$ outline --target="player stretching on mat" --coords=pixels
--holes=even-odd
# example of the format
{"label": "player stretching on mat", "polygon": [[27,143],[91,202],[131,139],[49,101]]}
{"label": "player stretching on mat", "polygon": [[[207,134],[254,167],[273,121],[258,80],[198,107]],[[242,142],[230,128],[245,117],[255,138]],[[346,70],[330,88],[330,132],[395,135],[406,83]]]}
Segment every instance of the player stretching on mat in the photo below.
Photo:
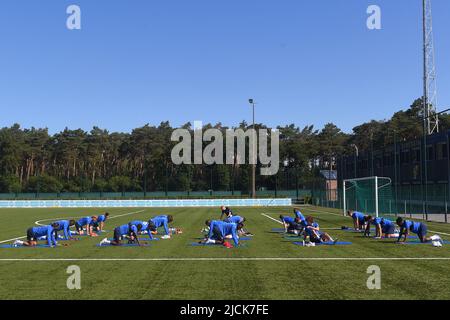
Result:
{"label": "player stretching on mat", "polygon": [[27,246],[32,247],[37,245],[37,239],[41,237],[46,236],[47,238],[47,242],[50,247],[56,246],[57,242],[55,238],[55,230],[59,228],[59,226],[56,222],[51,225],[36,227],[29,228],[27,231],[27,241],[16,240],[12,246]]}
{"label": "player stretching on mat", "polygon": [[[55,239],[58,240],[58,231],[63,231],[64,236],[64,240],[71,240],[72,238],[71,234],[70,227],[75,225],[75,220],[61,220],[59,221],[53,222],[59,225],[59,227],[54,231],[55,233]],[[52,222],[51,226],[53,224]]]}
{"label": "player stretching on mat", "polygon": [[225,219],[224,222],[230,223],[241,224],[242,226],[240,230],[238,230],[239,235],[244,236],[252,236],[254,235],[244,228],[244,223],[246,220],[245,218],[237,215],[235,216],[231,216]]}
{"label": "player stretching on mat", "polygon": [[302,219],[298,217],[294,218],[294,217],[280,215],[279,217],[283,224],[285,229],[285,232],[288,233],[300,234],[303,230],[306,225],[306,221],[305,219],[301,220]]}
{"label": "player stretching on mat", "polygon": [[385,238],[393,238],[398,237],[398,234],[396,234],[395,226],[393,222],[388,219],[377,217],[368,216],[367,218],[368,224],[366,228],[366,235],[369,236],[370,234],[370,226],[373,225],[375,226],[375,237],[376,239]]}
{"label": "player stretching on mat", "polygon": [[138,234],[142,234],[146,233],[148,225],[148,222],[143,221],[139,220],[135,220],[128,223],[135,226],[141,225],[141,229],[138,233]]}
{"label": "player stretching on mat", "polygon": [[307,225],[305,229],[305,238],[306,240],[308,236],[309,237],[309,241],[313,243],[331,242],[335,245],[338,240],[337,237],[334,241],[332,238],[329,234],[320,231],[320,227],[318,223],[314,221],[313,217],[309,216],[306,219],[306,221]]}
{"label": "player stretching on mat", "polygon": [[354,226],[354,229],[357,231],[363,230],[366,228],[366,224],[365,215],[362,213],[357,211],[353,211],[349,210],[350,211],[347,211],[348,216],[352,217]]}
{"label": "player stretching on mat", "polygon": [[302,221],[306,220],[305,219],[304,215],[302,214],[298,208],[295,208],[293,209],[295,217],[300,219]]}
{"label": "player stretching on mat", "polygon": [[237,231],[242,228],[242,224],[228,223],[218,220],[208,220],[204,223],[209,227],[209,234],[205,239],[200,241],[199,243],[212,244],[220,244],[225,246],[230,249],[233,246],[228,242],[224,239],[231,237],[233,240],[235,247],[239,246],[239,242],[237,234]]}
{"label": "player stretching on mat", "polygon": [[172,233],[173,234],[177,234],[182,233],[182,230],[178,228],[169,228],[168,224],[172,222],[173,222],[173,216],[171,215],[161,215],[153,218],[148,221],[148,225],[147,230],[149,233],[149,237],[150,235],[150,231],[151,229],[153,234],[158,234],[157,229],[160,227],[164,227],[165,233],[166,234],[161,237],[163,239],[169,239]]}
{"label": "player stretching on mat", "polygon": [[[396,221],[397,224],[400,228],[400,233],[398,238],[397,243],[405,243],[410,231],[411,232],[417,234],[418,237],[421,243],[429,242],[433,241],[437,241],[443,244],[443,242],[440,236],[436,235],[429,237],[426,236],[427,232],[427,226],[425,223],[405,220],[399,216]],[[403,237],[403,240],[400,239]]]}
{"label": "player stretching on mat", "polygon": [[101,245],[109,244],[115,246],[119,246],[121,245],[121,241],[124,237],[128,239],[128,244],[132,244],[136,243],[140,245],[138,237],[138,233],[141,229],[143,225],[134,226],[136,225],[127,224],[115,228],[114,231],[114,236],[112,241],[110,241],[106,238],[105,238],[100,242],[100,246]]}
{"label": "player stretching on mat", "polygon": [[91,216],[93,217],[84,217],[78,220],[75,224],[76,229],[79,235],[83,235],[84,233],[83,227],[85,226],[86,228],[86,234],[90,236],[94,236],[93,227],[97,220],[97,217],[95,216]]}
{"label": "player stretching on mat", "polygon": [[104,230],[104,224],[108,218],[109,217],[109,213],[107,211],[105,214],[98,216],[97,220],[93,225],[93,230],[97,232],[100,232]]}

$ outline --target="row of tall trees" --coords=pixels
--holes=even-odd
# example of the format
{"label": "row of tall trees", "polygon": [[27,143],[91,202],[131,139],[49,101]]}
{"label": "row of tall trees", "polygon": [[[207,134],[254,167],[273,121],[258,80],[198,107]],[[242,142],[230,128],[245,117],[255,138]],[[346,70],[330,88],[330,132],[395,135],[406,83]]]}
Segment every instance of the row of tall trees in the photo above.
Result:
{"label": "row of tall trees", "polygon": [[[24,129],[18,124],[0,129],[0,192],[6,193],[17,192],[78,192],[101,191],[142,191],[233,190],[245,192],[249,191],[250,171],[249,165],[174,165],[171,160],[171,151],[176,142],[170,142],[173,129],[168,122],[163,122],[158,126],[146,125],[129,133],[118,133],[95,127],[90,131],[66,129],[51,136],[46,129]],[[419,138],[422,134],[421,109],[421,99],[414,102],[408,110],[396,112],[390,120],[371,121],[355,127],[350,135],[345,133],[332,123],[328,123],[320,131],[312,126],[300,128],[293,124],[278,128],[280,132],[280,154],[281,168],[276,176],[257,176],[257,188],[294,188],[317,173],[321,169],[335,169],[336,156],[352,151],[350,145],[355,144],[362,150],[372,148],[380,148],[393,142],[394,130],[399,141]],[[442,116],[441,121],[442,130],[450,129],[450,116]],[[220,124],[206,125],[205,130],[212,127],[225,131],[227,128]],[[246,129],[251,127],[243,121],[238,127]],[[192,130],[191,124],[187,123],[182,127]],[[258,124],[256,128],[264,128],[264,124]]]}

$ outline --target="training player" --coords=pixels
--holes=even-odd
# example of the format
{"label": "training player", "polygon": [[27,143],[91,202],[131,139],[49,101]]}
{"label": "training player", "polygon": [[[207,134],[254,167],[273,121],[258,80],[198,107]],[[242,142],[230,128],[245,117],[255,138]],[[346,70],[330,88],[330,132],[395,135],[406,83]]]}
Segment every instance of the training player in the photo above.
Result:
{"label": "training player", "polygon": [[115,246],[119,246],[121,245],[121,241],[124,237],[128,238],[128,242],[129,244],[134,243],[138,243],[136,244],[140,245],[138,237],[138,233],[141,229],[143,225],[134,226],[136,225],[129,224],[125,224],[114,229],[114,234],[112,242],[105,238],[100,242],[100,246],[101,245],[109,244]]}
{"label": "training player", "polygon": [[[58,240],[58,231],[63,231],[64,236],[64,240],[71,240],[72,238],[71,234],[70,227],[75,225],[75,220],[60,220],[60,221],[53,222],[59,225],[59,226],[55,231],[55,239]],[[51,226],[53,224],[52,222]]]}
{"label": "training player", "polygon": [[[426,237],[427,231],[427,226],[425,223],[406,220],[405,221],[402,217],[398,217],[396,221],[397,224],[400,228],[400,233],[397,242],[400,243],[405,243],[410,231],[411,232],[417,234],[419,239],[422,243],[434,241],[438,241],[442,243],[442,239],[437,235],[430,237]],[[403,240],[401,240],[402,238],[403,236]]]}
{"label": "training player", "polygon": [[104,229],[104,224],[108,218],[109,217],[109,213],[107,211],[105,214],[98,216],[97,220],[93,225],[93,230],[99,232],[103,231]]}
{"label": "training player", "polygon": [[60,226],[56,223],[51,224],[53,225],[42,226],[29,228],[27,231],[27,241],[16,240],[12,246],[19,246],[19,245],[32,247],[37,245],[37,239],[41,237],[46,236],[47,238],[47,242],[50,247],[56,246],[57,242],[55,238],[55,232]]}
{"label": "training player", "polygon": [[79,235],[83,235],[84,233],[83,227],[86,227],[86,234],[90,236],[94,236],[93,227],[97,220],[97,216],[88,217],[90,216],[86,217],[84,217],[78,220],[75,224],[76,229]]}
{"label": "training player", "polygon": [[298,208],[295,208],[293,209],[295,217],[300,219],[302,221],[306,220],[305,219],[304,215],[302,214]]}
{"label": "training player", "polygon": [[135,220],[128,223],[137,227],[137,226],[141,225],[141,231],[140,229],[139,234],[142,234],[147,232],[148,222],[143,221],[139,220]]}
{"label": "training player", "polygon": [[282,222],[284,226],[286,234],[287,233],[293,233],[297,235],[301,233],[303,231],[304,227],[306,224],[305,220],[301,220],[300,218],[280,215],[279,217]]}
{"label": "training player", "polygon": [[[170,230],[168,224],[172,222],[173,222],[173,216],[171,215],[161,215],[153,218],[148,221],[147,231],[149,235],[150,239],[153,239],[152,235],[158,233],[157,230],[160,226],[164,227],[165,234],[160,238],[165,239],[169,239],[170,237]],[[176,234],[177,233],[181,233],[181,230],[175,229]]]}
{"label": "training player", "polygon": [[220,220],[224,219],[223,218],[223,216],[230,217],[234,214],[233,213],[232,211],[229,207],[223,206],[221,208],[221,213]]}
{"label": "training player", "polygon": [[348,216],[351,216],[353,220],[354,228],[357,231],[364,230],[366,227],[366,221],[365,216],[363,213],[355,211],[350,210],[348,211],[347,212]]}
{"label": "training player", "polygon": [[316,243],[329,242],[333,242],[334,245],[338,241],[337,237],[334,241],[332,238],[329,234],[320,231],[320,227],[318,223],[314,221],[313,217],[309,216],[306,219],[307,226],[305,228],[305,238],[309,237],[310,242]]}
{"label": "training player", "polygon": [[199,242],[202,243],[221,244],[229,248],[232,247],[230,243],[225,241],[226,238],[231,237],[236,247],[239,245],[239,239],[238,241],[237,231],[242,228],[242,224],[228,223],[218,220],[207,220],[205,223],[210,229],[208,236],[203,240]]}
{"label": "training player", "polygon": [[395,225],[393,222],[388,219],[378,217],[374,217],[368,216],[367,219],[368,220],[368,224],[366,228],[366,234],[370,236],[370,226],[373,224],[375,227],[375,237],[376,239],[385,238],[393,238],[398,236],[398,232],[396,235]]}
{"label": "training player", "polygon": [[237,215],[235,216],[230,216],[225,219],[224,218],[224,222],[230,223],[241,224],[242,226],[240,230],[238,230],[239,235],[244,236],[253,236],[253,234],[248,231],[249,230],[244,229],[244,223],[246,220],[245,218]]}

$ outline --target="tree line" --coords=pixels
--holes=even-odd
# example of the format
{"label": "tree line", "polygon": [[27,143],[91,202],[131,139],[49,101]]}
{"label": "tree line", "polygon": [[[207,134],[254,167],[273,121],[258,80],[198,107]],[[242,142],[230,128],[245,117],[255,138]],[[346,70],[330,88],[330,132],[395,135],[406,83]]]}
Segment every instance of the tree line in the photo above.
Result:
{"label": "tree line", "polygon": [[[67,128],[61,132],[50,135],[47,129],[38,128],[24,129],[18,124],[0,129],[0,193],[35,192],[112,192],[135,191],[203,191],[207,190],[248,192],[250,187],[251,173],[249,165],[173,165],[171,161],[171,151],[176,142],[171,142],[170,138],[173,130],[169,122],[163,122],[156,126],[147,125],[135,129],[130,133],[112,132],[96,127],[89,132],[79,129],[74,130]],[[353,152],[352,144],[357,145],[360,150],[377,149],[393,143],[394,132],[398,141],[417,139],[422,136],[421,99],[417,99],[409,108],[395,113],[389,120],[371,121],[355,127],[352,133],[345,133],[331,122],[319,130],[312,125],[300,128],[294,124],[276,128],[280,130],[280,156],[281,168],[276,176],[257,176],[257,189],[295,189],[317,176],[319,169],[336,169],[336,160],[339,155]],[[441,130],[450,130],[450,116],[444,114],[441,118]],[[219,123],[214,125],[205,125],[204,130],[213,127],[224,131],[228,128]],[[238,127],[244,129],[252,128],[245,122],[241,122]],[[192,131],[192,123],[186,123],[183,127]],[[255,128],[267,128],[262,124],[257,124]]]}

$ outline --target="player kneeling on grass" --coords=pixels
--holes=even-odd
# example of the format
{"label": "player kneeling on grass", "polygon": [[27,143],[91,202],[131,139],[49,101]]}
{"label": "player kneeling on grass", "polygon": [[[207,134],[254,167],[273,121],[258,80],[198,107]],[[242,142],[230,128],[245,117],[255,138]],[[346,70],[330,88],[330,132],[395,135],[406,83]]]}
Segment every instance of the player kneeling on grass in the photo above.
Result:
{"label": "player kneeling on grass", "polygon": [[128,239],[128,244],[132,244],[136,243],[140,245],[138,237],[138,233],[141,229],[143,225],[140,225],[136,226],[129,223],[115,228],[114,231],[113,241],[109,241],[106,237],[100,243],[100,245],[107,245],[119,246],[121,245],[121,241],[124,237]]}
{"label": "player kneeling on grass", "polygon": [[198,243],[213,244],[218,244],[223,245],[229,248],[233,246],[228,242],[224,240],[228,238],[233,239],[234,245],[238,247],[239,243],[237,232],[242,228],[242,224],[228,223],[223,221],[217,220],[208,220],[204,223],[209,227],[209,233],[207,237]]}
{"label": "player kneeling on grass", "polygon": [[368,236],[370,235],[370,226],[373,225],[375,226],[375,238],[378,239],[383,238],[381,237],[388,238],[393,238],[398,236],[398,233],[396,234],[395,226],[393,222],[388,219],[377,217],[368,216],[367,219],[368,223],[367,225],[365,234]]}
{"label": "player kneeling on grass", "polygon": [[182,233],[181,229],[173,228],[169,228],[169,223],[173,222],[173,216],[171,215],[161,215],[153,218],[149,220],[149,228],[150,226],[153,228],[152,224],[154,225],[155,231],[153,231],[153,234],[157,234],[157,228],[162,227],[164,227],[165,233],[166,234],[161,237],[163,239],[169,239],[171,233]]}
{"label": "player kneeling on grass", "polygon": [[96,235],[93,231],[93,226],[96,222],[97,220],[97,216],[93,216],[91,217],[84,217],[78,220],[75,224],[76,229],[79,235],[83,235],[84,233],[83,227],[86,227],[86,234],[90,236],[92,236]]}
{"label": "player kneeling on grass", "polygon": [[101,215],[98,216],[96,222],[93,223],[93,231],[100,232],[104,230],[104,224],[108,218],[109,217],[109,213],[107,211],[105,214]]}
{"label": "player kneeling on grass", "polygon": [[253,234],[248,231],[244,228],[244,223],[246,220],[245,218],[237,215],[235,216],[231,216],[225,219],[224,222],[229,223],[241,224],[242,226],[243,227],[239,230],[238,231],[239,235],[244,236],[253,236]]}
{"label": "player kneeling on grass", "polygon": [[320,231],[320,227],[318,223],[314,221],[313,217],[310,216],[306,218],[307,225],[305,229],[305,238],[306,240],[309,236],[309,241],[313,243],[332,242],[334,244],[338,241],[337,237],[334,241],[333,239],[329,234]]}
{"label": "player kneeling on grass", "polygon": [[[417,235],[421,243],[429,242],[433,241],[434,242],[439,242],[442,247],[443,242],[440,236],[436,235],[429,237],[426,236],[427,232],[427,226],[425,223],[405,220],[399,216],[396,221],[397,224],[400,228],[400,233],[398,238],[397,243],[404,243],[406,240],[410,232],[417,234]],[[403,236],[403,240],[401,240],[402,238]]]}
{"label": "player kneeling on grass", "polygon": [[71,234],[70,227],[75,225],[75,220],[60,220],[60,221],[53,222],[59,225],[59,227],[54,231],[55,233],[55,239],[58,240],[58,233],[59,231],[63,231],[64,236],[64,240],[71,240],[72,238]]}
{"label": "player kneeling on grass", "polygon": [[148,225],[148,222],[143,221],[139,220],[135,220],[128,223],[137,227],[137,226],[141,225],[141,230],[137,233],[142,234],[146,233]]}
{"label": "player kneeling on grass", "polygon": [[282,222],[284,226],[286,234],[287,233],[292,233],[298,235],[302,232],[306,224],[306,220],[302,220],[298,217],[294,218],[293,217],[280,215],[279,217]]}
{"label": "player kneeling on grass", "polygon": [[354,228],[356,231],[363,230],[366,228],[366,224],[367,222],[363,213],[357,211],[353,211],[349,210],[350,211],[347,211],[348,216],[352,217],[354,226]]}
{"label": "player kneeling on grass", "polygon": [[47,242],[50,247],[56,246],[57,242],[55,238],[55,230],[59,228],[59,226],[57,223],[53,223],[52,225],[36,227],[29,228],[27,231],[27,241],[16,240],[12,246],[28,246],[32,247],[37,245],[37,239],[41,237],[46,236],[47,238]]}

